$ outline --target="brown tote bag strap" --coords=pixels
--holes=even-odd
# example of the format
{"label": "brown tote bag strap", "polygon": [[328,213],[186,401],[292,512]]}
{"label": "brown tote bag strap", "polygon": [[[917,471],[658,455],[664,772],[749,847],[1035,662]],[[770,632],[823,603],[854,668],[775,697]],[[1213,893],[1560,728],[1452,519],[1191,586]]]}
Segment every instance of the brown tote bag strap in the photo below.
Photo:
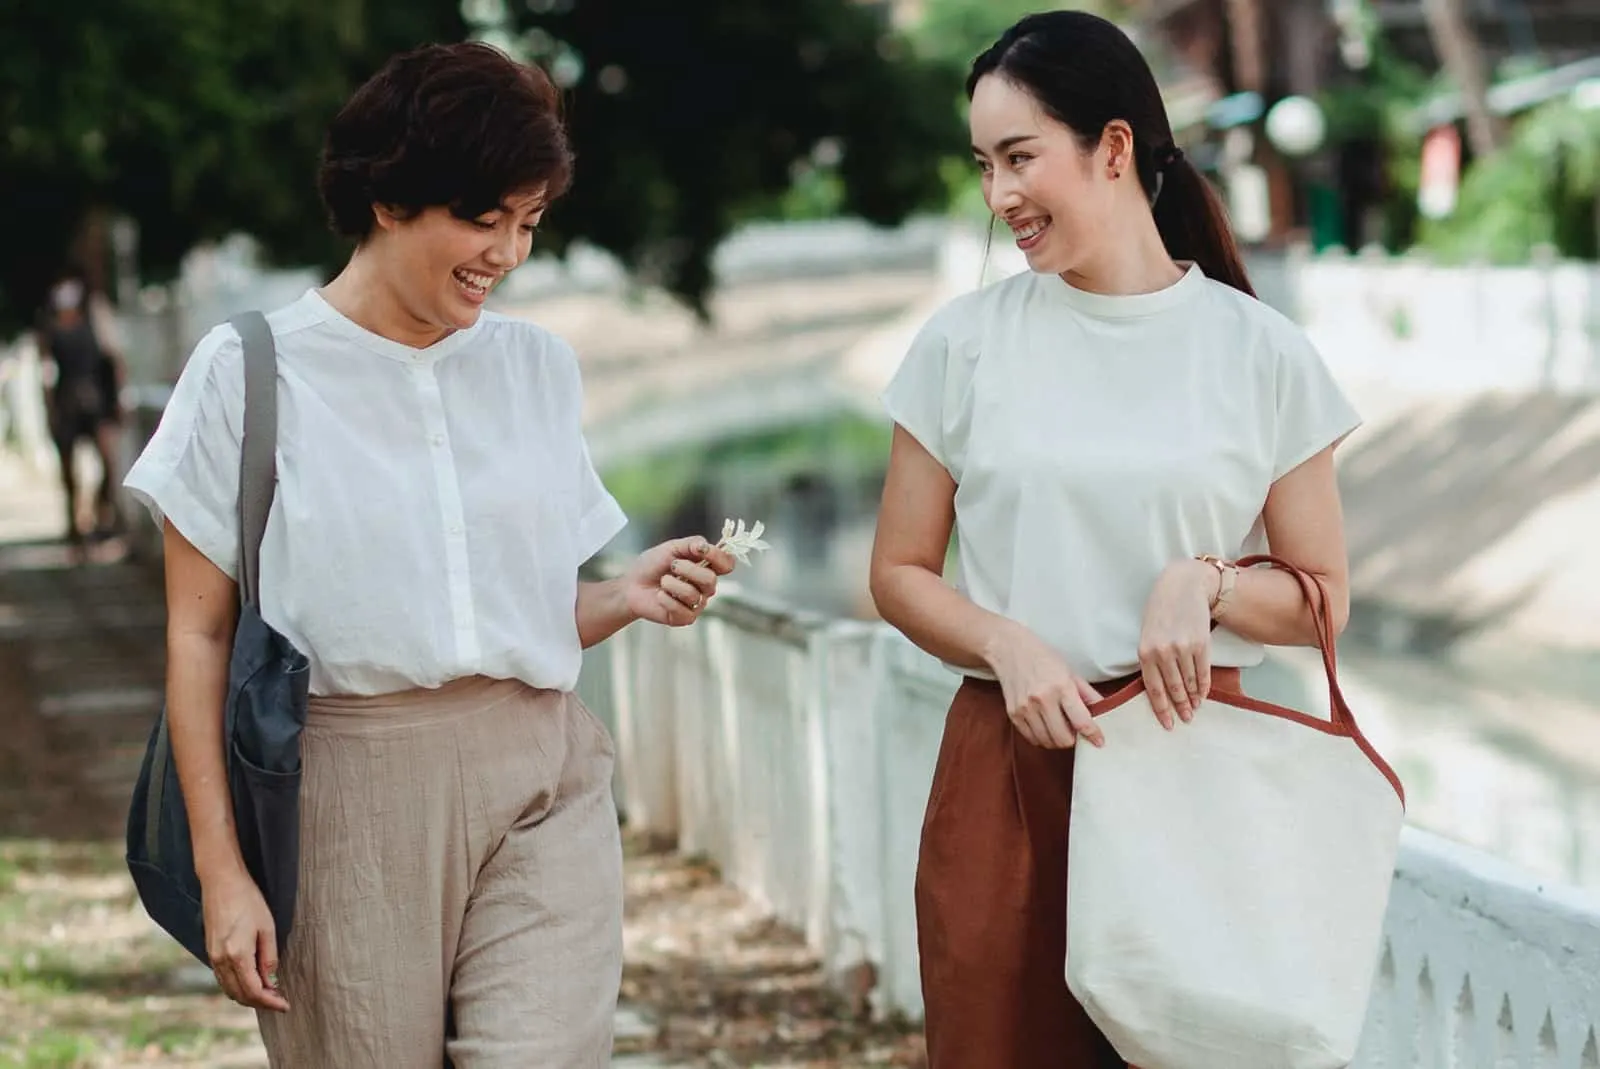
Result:
{"label": "brown tote bag strap", "polygon": [[1363,737],[1343,693],[1338,679],[1334,629],[1332,621],[1329,591],[1324,581],[1282,558],[1266,554],[1258,554],[1239,559],[1234,563],[1241,569],[1267,565],[1290,574],[1296,579],[1312,612],[1318,647],[1322,657],[1329,689],[1330,710],[1333,721],[1351,735],[1358,738]]}

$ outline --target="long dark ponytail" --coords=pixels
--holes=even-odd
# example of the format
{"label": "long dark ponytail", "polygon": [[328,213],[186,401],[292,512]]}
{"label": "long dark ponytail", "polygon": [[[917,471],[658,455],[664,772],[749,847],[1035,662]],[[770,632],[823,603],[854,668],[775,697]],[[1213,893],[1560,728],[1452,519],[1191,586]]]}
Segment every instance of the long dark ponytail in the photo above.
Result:
{"label": "long dark ponytail", "polygon": [[1255,296],[1224,209],[1213,187],[1177,147],[1159,88],[1149,65],[1128,36],[1112,22],[1082,11],[1053,11],[1024,17],[974,61],[966,86],[969,99],[980,79],[993,73],[1028,91],[1048,114],[1074,131],[1086,148],[1097,146],[1108,123],[1121,118],[1133,131],[1135,164],[1142,187],[1153,201],[1153,217],[1169,256],[1198,263],[1207,276]]}

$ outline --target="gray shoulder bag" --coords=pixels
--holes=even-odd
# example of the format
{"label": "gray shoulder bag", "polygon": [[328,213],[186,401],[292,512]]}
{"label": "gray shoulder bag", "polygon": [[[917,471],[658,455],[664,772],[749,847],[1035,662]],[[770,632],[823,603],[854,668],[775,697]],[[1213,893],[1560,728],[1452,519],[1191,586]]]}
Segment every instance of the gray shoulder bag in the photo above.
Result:
{"label": "gray shoulder bag", "polygon": [[[262,892],[274,920],[280,952],[286,947],[294,916],[299,856],[300,737],[305,723],[309,683],[309,660],[259,616],[260,548],[276,487],[276,351],[269,327],[261,313],[251,311],[229,320],[242,338],[246,389],[239,497],[239,616],[233,643],[223,720],[223,753],[240,848],[250,874]],[[181,789],[172,754],[165,709],[152,730],[133,795],[127,824],[126,859],[142,903],[153,920],[203,963],[207,963],[200,889]]]}

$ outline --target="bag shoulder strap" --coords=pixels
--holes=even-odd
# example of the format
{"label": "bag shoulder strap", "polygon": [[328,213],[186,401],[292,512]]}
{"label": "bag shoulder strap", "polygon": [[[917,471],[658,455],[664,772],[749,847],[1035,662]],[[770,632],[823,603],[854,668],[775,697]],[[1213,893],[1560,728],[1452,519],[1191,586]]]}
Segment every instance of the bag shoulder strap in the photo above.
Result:
{"label": "bag shoulder strap", "polygon": [[1321,654],[1329,687],[1331,716],[1334,722],[1346,727],[1352,735],[1360,735],[1359,728],[1344,696],[1338,680],[1335,631],[1332,620],[1331,595],[1324,581],[1285,559],[1268,554],[1259,554],[1241,558],[1234,563],[1242,569],[1264,565],[1286,572],[1297,581],[1313,618],[1318,648]]}
{"label": "bag shoulder strap", "polygon": [[273,336],[265,316],[256,310],[239,314],[228,320],[242,340],[245,381],[245,405],[239,488],[239,585],[242,602],[252,606],[259,605],[260,583],[260,549],[276,485],[277,395],[277,356]]}

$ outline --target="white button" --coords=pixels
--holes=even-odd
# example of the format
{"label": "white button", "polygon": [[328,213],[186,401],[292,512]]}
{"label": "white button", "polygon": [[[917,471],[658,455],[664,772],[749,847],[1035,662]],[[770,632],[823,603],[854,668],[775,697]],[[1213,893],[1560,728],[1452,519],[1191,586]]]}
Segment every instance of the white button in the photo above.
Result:
{"label": "white button", "polygon": [[449,533],[452,535],[460,535],[462,532],[462,528],[460,525],[452,524],[449,528]]}
{"label": "white button", "polygon": [[444,443],[444,436],[441,434],[435,434],[431,436],[431,441],[434,446],[442,446]]}

